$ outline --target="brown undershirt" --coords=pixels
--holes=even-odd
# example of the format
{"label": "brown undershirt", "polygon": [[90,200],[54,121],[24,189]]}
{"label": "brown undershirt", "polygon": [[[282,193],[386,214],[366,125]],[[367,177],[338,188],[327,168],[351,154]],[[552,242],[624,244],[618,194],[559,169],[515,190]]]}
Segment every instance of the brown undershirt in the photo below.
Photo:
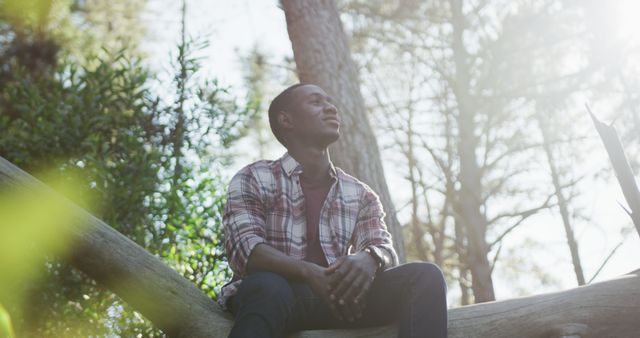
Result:
{"label": "brown undershirt", "polygon": [[307,243],[305,256],[304,260],[324,267],[328,266],[325,256],[320,244],[319,237],[319,223],[321,210],[327,195],[334,181],[333,179],[326,179],[319,181],[312,181],[300,175],[300,182],[305,200],[305,204],[307,229]]}

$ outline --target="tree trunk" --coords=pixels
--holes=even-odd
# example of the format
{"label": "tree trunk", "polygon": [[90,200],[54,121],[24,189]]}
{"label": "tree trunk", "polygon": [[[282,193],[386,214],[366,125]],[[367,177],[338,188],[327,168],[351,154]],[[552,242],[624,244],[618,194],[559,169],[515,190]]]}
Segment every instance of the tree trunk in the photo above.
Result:
{"label": "tree trunk", "polygon": [[[415,158],[414,145],[414,136],[412,124],[414,122],[412,109],[409,107],[407,123],[406,142],[407,145],[404,154],[407,160],[408,166],[408,179],[410,183],[411,191],[411,220],[409,225],[412,233],[411,237],[415,248],[415,256],[419,259],[425,261],[429,259],[429,252],[425,244],[423,227],[418,215],[418,208],[419,204],[418,195],[418,182],[415,173],[417,169]],[[437,251],[434,251],[433,260],[437,265],[442,266],[442,262],[437,260]]]}
{"label": "tree trunk", "polygon": [[453,48],[455,67],[455,74],[454,93],[458,106],[458,151],[460,158],[460,171],[459,175],[460,187],[456,217],[465,228],[467,241],[467,264],[472,276],[472,286],[475,302],[482,302],[494,300],[495,296],[491,273],[491,265],[488,259],[488,246],[486,242],[487,219],[480,211],[482,204],[482,194],[481,175],[477,160],[478,137],[475,133],[475,116],[469,90],[468,56],[463,41],[465,26],[461,0],[451,0],[451,5],[453,29]]}
{"label": "tree trunk", "polygon": [[334,98],[341,113],[341,135],[339,141],[330,149],[332,160],[340,167],[372,187],[379,195],[387,214],[386,223],[394,239],[394,245],[401,262],[405,261],[403,237],[386,182],[376,138],[369,123],[363,98],[360,91],[357,67],[351,58],[346,36],[343,30],[338,11],[333,0],[311,1],[283,0],[282,4],[285,14],[289,36],[291,40],[299,78],[301,82],[317,84]]}
{"label": "tree trunk", "polygon": [[567,240],[578,285],[582,285],[586,284],[580,259],[578,247],[570,220],[568,207],[568,203],[564,196],[560,182],[560,178],[557,170],[546,126],[543,118],[538,111],[536,117],[543,139],[543,146],[549,165],[552,180],[558,202],[558,204],[564,227]]}
{"label": "tree trunk", "polygon": [[[72,253],[70,260],[73,265],[119,296],[171,337],[226,337],[232,325],[231,316],[221,311],[214,302],[188,281],[145,250],[103,222],[68,202],[83,224],[74,231]],[[640,314],[640,274],[636,272],[619,278],[561,292],[457,308],[449,311],[449,337],[473,338],[478,337],[559,337],[584,332],[581,337],[636,337],[640,327],[637,320]],[[52,193],[43,184],[0,157],[0,191],[7,192],[9,187],[20,189],[38,189],[39,193]],[[305,331],[290,335],[296,338],[315,338],[396,337],[395,326],[387,326],[355,330],[337,330]]]}

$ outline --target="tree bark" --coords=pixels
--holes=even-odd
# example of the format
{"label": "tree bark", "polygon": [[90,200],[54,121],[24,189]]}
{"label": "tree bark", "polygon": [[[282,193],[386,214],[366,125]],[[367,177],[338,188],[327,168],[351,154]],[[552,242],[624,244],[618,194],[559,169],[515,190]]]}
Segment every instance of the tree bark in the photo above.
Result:
{"label": "tree bark", "polygon": [[351,57],[346,36],[344,32],[336,5],[333,0],[311,1],[283,0],[281,3],[285,13],[288,32],[292,45],[299,78],[301,82],[316,84],[324,89],[336,102],[341,114],[341,137],[330,149],[332,160],[340,167],[372,187],[379,195],[387,214],[386,223],[394,239],[394,245],[401,262],[405,261],[403,236],[393,203],[386,183],[379,150],[375,136],[369,123],[363,98],[360,91],[357,67]]}
{"label": "tree bark", "polygon": [[[232,325],[231,316],[221,311],[214,302],[188,281],[142,248],[103,222],[78,207],[67,203],[78,215],[77,220],[82,223],[73,234],[73,246],[70,260],[73,265],[119,296],[171,337],[226,337]],[[560,337],[578,333],[583,337],[636,337],[640,326],[637,320],[640,316],[640,279],[639,270],[622,277],[561,292],[463,307],[449,310],[449,337],[473,338],[478,337]],[[7,187],[36,190],[46,193],[53,193],[31,176],[0,157],[0,191],[7,192]],[[314,338],[397,337],[394,325],[356,330],[334,330],[306,331],[293,334],[291,338]]]}

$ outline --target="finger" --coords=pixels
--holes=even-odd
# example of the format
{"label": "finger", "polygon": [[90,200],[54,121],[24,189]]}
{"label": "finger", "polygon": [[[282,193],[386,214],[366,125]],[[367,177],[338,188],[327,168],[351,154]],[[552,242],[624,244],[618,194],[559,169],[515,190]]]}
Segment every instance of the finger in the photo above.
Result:
{"label": "finger", "polygon": [[325,274],[331,274],[335,272],[336,270],[340,268],[345,259],[344,257],[340,257],[333,263],[328,267],[325,270]]}
{"label": "finger", "polygon": [[344,279],[345,277],[345,272],[341,269],[335,272],[327,277],[327,291],[330,295],[334,293],[334,291]]}
{"label": "finger", "polygon": [[329,298],[328,303],[329,307],[331,311],[336,318],[340,320],[346,320],[348,315],[348,313],[346,309],[341,305],[340,306],[336,300],[330,300]]}
{"label": "finger", "polygon": [[343,297],[346,301],[355,302],[357,305],[357,297],[362,291],[364,289],[368,286],[368,279],[366,275],[360,274],[355,279],[346,291]]}
{"label": "finger", "polygon": [[337,305],[343,319],[352,322],[357,318],[358,318],[358,314],[359,312],[355,304],[351,303],[343,303],[345,304]]}
{"label": "finger", "polygon": [[362,310],[360,306],[359,305],[352,302],[348,302],[347,304],[347,308],[348,308],[352,318],[347,320],[353,321],[362,317]]}
{"label": "finger", "polygon": [[353,270],[352,267],[351,260],[345,258],[336,263],[336,267],[333,271],[333,273],[329,275],[331,289],[334,289],[347,278],[349,272]]}
{"label": "finger", "polygon": [[354,301],[358,304],[363,304],[365,299],[365,297],[373,283],[373,279],[365,279],[364,284],[360,289],[355,297]]}
{"label": "finger", "polygon": [[350,270],[339,282],[334,288],[331,293],[335,297],[340,301],[344,302],[345,301],[344,297],[347,290],[351,287],[353,283],[356,279],[359,273],[355,270]]}
{"label": "finger", "polygon": [[369,294],[369,288],[371,288],[371,284],[373,284],[373,279],[371,278],[365,278],[362,284],[354,298],[354,302],[358,304],[360,304],[364,303],[364,299],[367,294],[368,292]]}

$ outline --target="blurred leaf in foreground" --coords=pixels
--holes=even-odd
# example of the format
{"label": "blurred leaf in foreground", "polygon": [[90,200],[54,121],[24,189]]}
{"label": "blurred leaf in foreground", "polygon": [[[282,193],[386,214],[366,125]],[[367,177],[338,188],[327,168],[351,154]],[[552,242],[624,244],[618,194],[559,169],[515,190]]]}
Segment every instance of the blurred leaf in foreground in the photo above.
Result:
{"label": "blurred leaf in foreground", "polygon": [[11,322],[10,317],[7,311],[0,304],[0,337],[5,338],[15,338]]}
{"label": "blurred leaf in foreground", "polygon": [[[72,236],[79,231],[80,223],[76,207],[49,188],[35,184],[30,184],[23,187],[13,188],[4,187],[0,191],[0,303],[4,304],[8,310],[15,314],[20,313],[28,290],[45,272],[45,262],[48,258],[57,257],[62,257],[69,252]],[[53,183],[62,193],[68,196],[72,195],[75,189],[74,181],[65,180],[64,184],[60,185]]]}

